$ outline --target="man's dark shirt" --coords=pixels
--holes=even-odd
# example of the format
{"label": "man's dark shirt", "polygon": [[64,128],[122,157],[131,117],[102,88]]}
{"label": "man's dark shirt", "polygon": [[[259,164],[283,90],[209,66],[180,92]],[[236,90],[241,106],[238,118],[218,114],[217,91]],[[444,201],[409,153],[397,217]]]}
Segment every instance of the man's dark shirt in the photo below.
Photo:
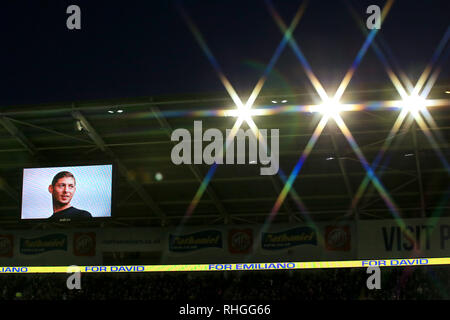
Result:
{"label": "man's dark shirt", "polygon": [[80,210],[74,207],[71,207],[55,213],[48,219],[55,220],[68,219],[70,220],[77,219],[83,219],[92,218],[92,216],[88,211]]}

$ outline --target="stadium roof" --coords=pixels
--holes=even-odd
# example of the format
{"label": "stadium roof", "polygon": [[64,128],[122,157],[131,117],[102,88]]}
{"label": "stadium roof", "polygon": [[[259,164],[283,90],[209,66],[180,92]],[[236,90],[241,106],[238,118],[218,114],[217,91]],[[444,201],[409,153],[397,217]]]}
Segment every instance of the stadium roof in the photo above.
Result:
{"label": "stadium roof", "polygon": [[[194,121],[203,120],[203,130],[216,127],[223,132],[233,127],[236,117],[224,117],[217,110],[235,110],[232,98],[222,95],[176,95],[120,100],[3,107],[0,114],[0,224],[2,228],[34,227],[36,225],[19,223],[20,205],[21,171],[24,167],[41,166],[54,166],[59,164],[112,161],[120,168],[116,188],[114,220],[100,222],[106,226],[149,226],[176,225],[182,222],[211,165],[174,165],[171,160],[171,150],[175,143],[170,140],[173,129],[185,128],[193,132]],[[437,126],[429,130],[438,142],[434,147],[413,117],[409,115],[388,147],[375,173],[388,193],[379,192],[371,182],[352,209],[352,203],[367,172],[346,137],[334,121],[329,121],[312,149],[292,187],[301,201],[290,191],[272,222],[304,221],[309,217],[314,220],[373,219],[393,218],[393,209],[386,204],[386,194],[391,197],[401,218],[449,215],[448,196],[448,170],[439,157],[439,150],[448,163],[450,126],[448,107],[431,107],[429,111]],[[273,110],[267,115],[253,116],[258,129],[280,129],[280,174],[269,176],[260,175],[260,164],[230,165],[219,165],[199,202],[185,223],[190,224],[217,224],[262,223],[268,218],[285,184],[285,180],[292,172],[320,120],[320,116],[313,112],[293,112],[296,106],[316,103],[312,93],[298,93],[265,90],[256,100],[253,109]],[[342,117],[369,164],[375,159],[400,113],[397,109],[369,109],[343,112]],[[361,91],[346,91],[341,101],[347,103],[399,100],[398,92],[390,87]],[[446,99],[448,105],[448,83],[436,83],[427,99]]]}

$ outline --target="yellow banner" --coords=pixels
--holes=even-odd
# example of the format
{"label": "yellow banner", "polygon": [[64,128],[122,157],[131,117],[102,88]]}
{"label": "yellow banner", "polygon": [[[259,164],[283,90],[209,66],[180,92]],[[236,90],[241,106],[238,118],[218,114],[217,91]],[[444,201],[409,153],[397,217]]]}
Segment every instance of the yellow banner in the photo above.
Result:
{"label": "yellow banner", "polygon": [[0,267],[0,273],[8,274],[13,273],[58,273],[91,272],[96,273],[101,272],[105,273],[124,272],[175,272],[198,271],[240,271],[263,270],[284,270],[307,269],[336,268],[356,268],[379,267],[412,266],[441,265],[446,265],[450,264],[450,258],[416,258],[414,259],[367,260],[341,261],[294,262],[260,263],[217,264],[181,265],[137,265],[115,266],[22,266],[15,267],[9,266],[4,266]]}

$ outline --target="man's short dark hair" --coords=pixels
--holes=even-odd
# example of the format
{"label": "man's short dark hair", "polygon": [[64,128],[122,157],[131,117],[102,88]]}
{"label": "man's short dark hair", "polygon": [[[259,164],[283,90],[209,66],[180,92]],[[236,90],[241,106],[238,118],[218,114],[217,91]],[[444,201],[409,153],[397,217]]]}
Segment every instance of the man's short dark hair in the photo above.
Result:
{"label": "man's short dark hair", "polygon": [[58,180],[65,177],[69,177],[73,178],[75,183],[76,183],[74,175],[70,172],[66,171],[62,171],[55,175],[52,181],[52,186],[54,186],[56,184]]}

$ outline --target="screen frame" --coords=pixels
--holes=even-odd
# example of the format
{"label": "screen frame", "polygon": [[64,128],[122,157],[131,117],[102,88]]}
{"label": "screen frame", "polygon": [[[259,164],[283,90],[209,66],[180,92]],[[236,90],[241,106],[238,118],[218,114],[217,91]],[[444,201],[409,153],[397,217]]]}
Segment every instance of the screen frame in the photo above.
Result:
{"label": "screen frame", "polygon": [[[17,219],[20,224],[27,225],[44,224],[42,223],[55,224],[64,224],[64,226],[72,226],[75,228],[81,224],[95,225],[99,223],[108,222],[115,220],[116,203],[118,171],[118,164],[114,161],[72,161],[70,162],[55,162],[46,164],[23,166],[20,173],[20,182],[21,184],[20,189],[19,208],[17,216]],[[112,165],[111,190],[111,215],[108,217],[94,217],[90,219],[72,220],[49,220],[48,218],[26,219],[22,219],[22,213],[24,180],[24,169],[31,169],[53,168],[64,167],[71,167],[94,166],[99,166],[102,165]]]}

